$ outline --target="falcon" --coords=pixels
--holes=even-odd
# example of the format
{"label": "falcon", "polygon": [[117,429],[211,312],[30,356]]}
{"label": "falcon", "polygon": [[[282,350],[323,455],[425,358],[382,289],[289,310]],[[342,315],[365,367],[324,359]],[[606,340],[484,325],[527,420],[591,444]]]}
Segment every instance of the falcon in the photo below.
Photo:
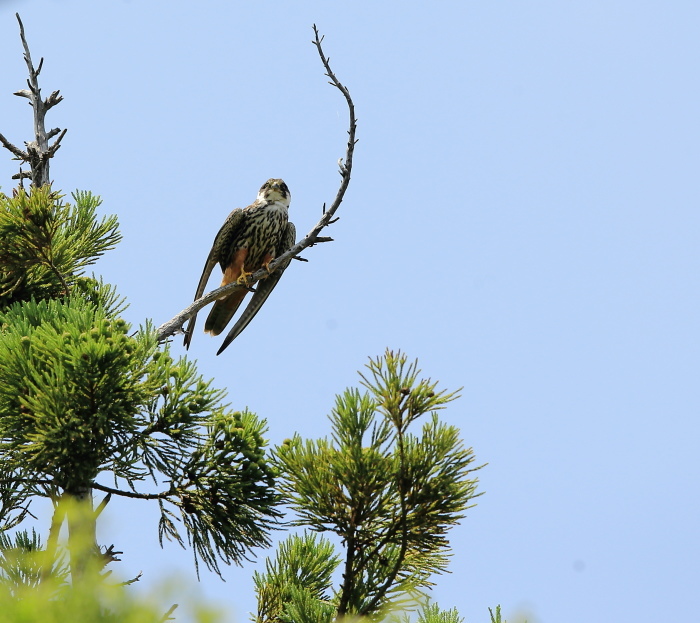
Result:
{"label": "falcon", "polygon": [[[291,197],[290,191],[282,179],[270,179],[262,185],[255,201],[246,208],[237,208],[232,211],[217,234],[206,261],[195,295],[194,300],[201,298],[214,267],[219,264],[223,273],[222,286],[235,282],[247,286],[249,276],[264,266],[269,271],[270,262],[294,245],[296,234],[295,226],[288,219],[288,209]],[[257,283],[254,293],[248,305],[226,337],[218,351],[217,356],[241,333],[257,313],[276,285],[290,261],[286,261],[266,277]],[[206,320],[204,331],[214,336],[221,334],[238,309],[249,290],[240,290],[216,301]],[[196,313],[191,319],[185,332],[184,345],[189,348],[196,320]]]}

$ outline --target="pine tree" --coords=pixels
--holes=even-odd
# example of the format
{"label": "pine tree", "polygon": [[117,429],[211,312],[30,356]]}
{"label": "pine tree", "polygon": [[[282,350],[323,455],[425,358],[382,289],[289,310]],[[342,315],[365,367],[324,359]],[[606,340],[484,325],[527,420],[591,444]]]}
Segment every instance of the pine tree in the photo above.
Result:
{"label": "pine tree", "polygon": [[[266,422],[250,412],[229,410],[223,391],[204,379],[186,357],[174,358],[165,342],[191,314],[218,295],[209,294],[157,330],[147,321],[136,330],[122,317],[127,305],[113,286],[84,271],[121,240],[116,216],[99,216],[100,197],[78,190],[68,200],[50,184],[49,164],[66,132],[45,130],[45,114],[62,99],[57,91],[42,100],[38,79],[44,59],[34,67],[18,15],[30,87],[16,94],[29,99],[34,112],[36,138],[21,151],[0,134],[0,142],[29,168],[13,176],[20,182],[11,195],[0,194],[0,546],[0,604],[9,620],[165,621],[169,616],[110,593],[106,568],[122,552],[96,543],[96,521],[113,496],[130,497],[160,506],[159,537],[190,545],[196,562],[221,575],[221,564],[239,563],[259,547],[269,545],[271,529],[280,528],[285,504],[296,514],[292,524],[304,530],[285,539],[254,580],[258,601],[257,623],[318,623],[353,619],[411,621],[401,610],[419,608],[418,623],[460,623],[457,610],[443,611],[426,599],[434,574],[445,572],[450,555],[448,532],[474,504],[477,486],[473,451],[463,445],[457,429],[442,422],[437,414],[458,396],[439,388],[399,351],[369,361],[358,387],[340,394],[330,415],[330,437],[315,440],[291,439],[272,451],[266,451]],[[317,234],[331,222],[349,182],[355,138],[354,106],[347,90],[332,73],[314,25],[315,43],[331,83],[343,93],[350,110],[350,133],[339,195],[310,234],[290,251],[294,254],[325,239]],[[54,511],[45,538],[21,528],[33,498],[49,498]],[[58,541],[62,525],[68,524],[67,549]],[[501,623],[499,607],[490,619]]]}
{"label": "pine tree", "polygon": [[[360,379],[365,391],[350,388],[338,397],[330,418],[331,438],[304,441],[297,436],[276,449],[276,459],[280,473],[280,491],[297,516],[295,525],[309,528],[302,536],[292,535],[280,545],[276,558],[267,562],[266,572],[254,576],[258,598],[257,623],[329,621],[348,616],[364,616],[377,621],[401,607],[414,605],[425,598],[424,590],[431,586],[431,575],[446,570],[450,552],[446,532],[462,518],[477,494],[473,451],[463,446],[458,430],[441,422],[436,414],[458,395],[437,389],[437,382],[420,378],[417,362],[410,363],[404,353],[387,351],[384,356],[370,361]],[[314,534],[328,532],[340,539],[340,556],[331,542]],[[340,585],[333,591],[332,575],[339,566],[342,570]],[[419,435],[412,431],[421,419],[425,419]]]}
{"label": "pine tree", "polygon": [[[10,545],[5,533],[26,519],[28,504],[36,497],[50,498],[54,509],[42,567],[12,577],[29,585],[49,579],[59,567],[58,534],[65,520],[69,527],[70,578],[74,584],[101,571],[117,554],[112,546],[100,549],[95,542],[95,521],[112,495],[141,499],[160,506],[159,536],[192,545],[195,561],[218,573],[221,564],[239,563],[254,548],[268,544],[270,529],[281,515],[274,486],[274,468],[265,456],[265,422],[247,411],[231,411],[223,401],[226,393],[199,375],[194,364],[183,357],[175,359],[148,322],[136,331],[121,317],[126,306],[113,287],[84,271],[121,240],[116,216],[98,217],[101,199],[87,192],[75,192],[70,203],[48,183],[49,163],[59,142],[50,147],[44,127],[46,111],[61,100],[57,92],[43,101],[37,81],[41,67],[34,69],[20,20],[21,35],[30,76],[30,89],[22,93],[33,106],[37,136],[25,153],[10,144],[11,151],[31,166],[31,173],[19,171],[20,186],[10,196],[0,194],[0,434],[0,523],[5,551]],[[39,540],[20,531],[12,545],[16,550],[39,550]],[[95,507],[92,494],[100,490],[105,498]],[[33,179],[28,191],[22,187],[23,178]]]}

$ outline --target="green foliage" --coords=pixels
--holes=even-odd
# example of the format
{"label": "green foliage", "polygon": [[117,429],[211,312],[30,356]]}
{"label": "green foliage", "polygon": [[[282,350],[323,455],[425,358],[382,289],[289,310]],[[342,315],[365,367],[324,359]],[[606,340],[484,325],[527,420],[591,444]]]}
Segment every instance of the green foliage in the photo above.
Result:
{"label": "green foliage", "polygon": [[[418,612],[418,616],[415,620],[408,614],[395,615],[390,618],[391,623],[463,623],[465,619],[460,616],[456,608],[448,610],[441,610],[437,604],[429,601],[428,601],[421,606]],[[508,623],[501,619],[501,610],[500,605],[495,608],[495,615],[491,608],[489,608],[490,618],[490,623]]]}
{"label": "green foliage", "polygon": [[[81,272],[120,240],[115,217],[96,218],[99,198],[83,192],[74,193],[74,204],[63,203],[61,195],[47,187],[32,190],[31,195],[20,189],[12,197],[0,196],[0,380],[0,529],[16,527],[26,517],[28,504],[34,496],[50,497],[55,505],[54,521],[63,522],[60,500],[68,495],[90,506],[85,520],[74,520],[71,535],[85,529],[88,543],[80,555],[95,557],[94,526],[96,519],[88,493],[91,489],[158,502],[161,510],[159,535],[184,545],[183,525],[198,566],[200,560],[219,573],[218,562],[239,563],[253,547],[268,544],[268,533],[281,515],[274,487],[275,471],[265,456],[265,423],[249,412],[230,412],[222,401],[225,394],[200,377],[194,364],[185,358],[173,360],[167,347],[159,345],[150,324],[135,333],[120,315],[126,306],[113,287]],[[71,549],[71,572],[86,568],[86,562],[74,565],[76,550]]]}
{"label": "green foliage", "polygon": [[[416,623],[463,623],[456,610],[443,611],[423,599],[432,574],[445,571],[450,553],[447,531],[463,517],[476,493],[472,450],[463,446],[457,429],[440,422],[436,413],[457,396],[440,390],[399,352],[371,360],[361,381],[366,391],[349,389],[337,399],[331,418],[332,438],[303,442],[298,436],[278,448],[271,462],[266,455],[265,422],[248,411],[229,411],[222,392],[203,379],[187,358],[175,359],[158,342],[150,324],[133,333],[121,315],[126,307],[114,288],[83,271],[121,240],[116,217],[96,218],[101,199],[87,192],[74,192],[72,205],[48,186],[0,197],[0,620],[11,622],[101,622],[140,623],[173,620],[159,606],[134,599],[121,585],[108,585],[106,565],[117,559],[113,546],[100,551],[96,543],[96,520],[113,495],[157,501],[160,507],[159,537],[185,544],[179,528],[184,525],[198,570],[199,560],[219,574],[219,562],[239,564],[254,547],[269,544],[268,534],[282,515],[278,507],[285,501],[297,512],[297,525],[336,534],[345,550],[341,559],[331,542],[312,532],[288,537],[254,580],[258,599],[257,623],[330,623],[334,621],[411,621],[391,614],[402,604],[423,605]],[[30,502],[38,495],[51,499],[54,511],[45,547],[35,531],[8,534],[26,519]],[[48,158],[31,158],[33,180],[48,178]],[[348,99],[354,136],[352,102],[329,68],[316,31],[316,43],[330,77]],[[200,609],[190,620],[213,623],[214,613]],[[59,537],[64,523],[68,523],[68,544],[65,552]],[[353,143],[351,139],[343,175],[347,185]],[[93,506],[93,491],[108,493],[96,510]],[[342,585],[333,588],[333,577],[342,563]],[[502,623],[499,606],[490,621]],[[411,428],[426,415],[421,432]],[[44,113],[35,119],[40,135]],[[279,492],[274,482],[281,471]]]}
{"label": "green foliage", "polygon": [[[403,604],[419,605],[434,573],[445,571],[450,553],[447,531],[463,517],[477,493],[473,452],[462,445],[457,428],[442,423],[436,414],[458,395],[441,391],[399,352],[370,361],[361,382],[365,390],[349,389],[337,399],[331,417],[332,437],[304,442],[297,436],[277,449],[271,461],[266,454],[266,423],[248,411],[230,411],[223,401],[225,394],[203,379],[187,358],[173,359],[149,324],[135,332],[121,316],[126,306],[114,288],[83,271],[121,240],[116,217],[96,218],[101,199],[87,192],[74,192],[72,204],[48,187],[15,190],[12,198],[0,193],[0,611],[2,621],[116,621],[130,623],[171,620],[168,612],[129,597],[122,585],[108,585],[106,566],[118,558],[113,546],[101,550],[96,542],[96,520],[113,495],[156,501],[160,506],[159,536],[184,546],[183,525],[198,570],[200,561],[220,575],[219,563],[240,563],[254,547],[269,544],[269,531],[279,525],[281,503],[287,502],[299,517],[295,523],[312,531],[282,541],[277,554],[254,579],[258,600],[257,623],[320,623],[385,620]],[[26,519],[30,502],[37,496],[51,499],[53,514],[45,547],[35,531],[8,534]],[[463,623],[456,610],[444,611],[428,603],[419,614],[418,623]],[[337,555],[331,542],[312,532],[334,532],[344,547],[344,557]],[[93,505],[93,491],[107,493],[97,509]],[[68,526],[67,549],[59,540],[64,523]],[[333,578],[342,562],[341,585],[334,589]],[[200,612],[197,621],[213,621],[212,612]],[[33,179],[38,179],[39,160],[32,160]],[[425,416],[420,432],[413,425]]]}
{"label": "green foliage", "polygon": [[[460,617],[456,608],[449,610],[441,610],[437,604],[427,601],[420,609],[415,623],[464,623],[464,618]],[[391,617],[392,623],[413,623],[411,618],[408,614],[404,614],[399,617]]]}
{"label": "green foliage", "polygon": [[[65,584],[57,591],[53,585],[44,583],[37,587],[22,587],[17,590],[11,590],[0,581],[0,619],[5,623],[67,623],[161,623],[179,618],[169,616],[173,612],[178,613],[176,604],[169,611],[160,604],[168,595],[162,590],[148,598],[138,597],[127,587],[115,584],[109,584],[100,578],[94,578],[78,587]],[[187,620],[196,623],[215,623],[224,619],[212,609],[199,606],[191,609]]]}
{"label": "green foliage", "polygon": [[456,608],[449,610],[441,610],[437,604],[427,604],[421,612],[416,623],[463,623],[464,618],[460,617]]}
{"label": "green foliage", "polygon": [[[298,436],[277,449],[273,464],[266,455],[265,422],[248,411],[230,411],[223,401],[225,394],[203,379],[187,358],[173,359],[168,348],[160,345],[150,324],[135,332],[120,315],[126,306],[114,288],[82,271],[121,239],[114,216],[97,220],[98,197],[76,192],[72,206],[47,187],[0,198],[0,461],[0,568],[0,612],[6,601],[8,613],[22,601],[33,614],[24,620],[51,620],[67,604],[91,620],[127,620],[133,615],[104,592],[105,565],[116,559],[111,548],[100,551],[95,542],[95,523],[99,512],[93,509],[90,489],[117,495],[157,501],[160,508],[159,537],[192,546],[195,561],[220,574],[219,563],[240,564],[254,547],[269,544],[269,533],[281,516],[280,503],[286,500],[297,513],[297,525],[337,534],[344,546],[341,586],[333,587],[332,575],[342,562],[329,541],[311,534],[291,537],[281,544],[276,558],[255,580],[259,603],[258,622],[318,623],[352,616],[378,621],[402,604],[415,604],[433,574],[445,571],[449,555],[447,532],[464,514],[476,494],[472,450],[463,447],[457,428],[441,423],[436,414],[457,396],[440,390],[399,352],[370,361],[361,379],[365,390],[347,389],[337,400],[331,415],[331,438],[303,442]],[[55,508],[46,548],[35,533],[19,532],[10,540],[7,531],[23,522],[32,497],[50,497]],[[424,608],[424,623],[457,623],[457,613]],[[68,555],[71,583],[58,538],[63,522],[69,525]],[[154,611],[138,608],[134,620],[156,620]],[[274,489],[278,471],[283,475],[278,492]],[[93,586],[92,597],[81,590]],[[423,416],[422,430],[413,430]]]}
{"label": "green foliage", "polygon": [[64,203],[61,195],[47,186],[32,190],[31,195],[20,189],[11,197],[0,194],[0,308],[15,302],[60,297],[68,294],[86,267],[92,264],[106,251],[114,247],[121,240],[116,216],[107,216],[98,221],[96,211],[101,202],[99,197],[79,191],[73,194],[74,204]]}
{"label": "green foliage", "polygon": [[16,303],[0,315],[0,376],[5,381],[0,387],[0,476],[18,492],[56,496],[62,491],[75,495],[96,485],[97,475],[107,472],[127,485],[127,492],[144,479],[170,482],[168,490],[143,496],[159,499],[162,516],[159,533],[182,543],[172,512],[178,509],[196,556],[217,572],[217,555],[227,563],[240,561],[251,547],[267,543],[267,532],[280,513],[275,509],[274,472],[264,456],[264,423],[250,413],[229,413],[221,403],[224,394],[199,376],[193,363],[184,358],[174,361],[157,343],[154,332],[148,327],[130,337],[130,325],[121,319],[109,319],[101,308],[75,295],[66,300]]}
{"label": "green foliage", "polygon": [[266,571],[262,574],[254,573],[255,590],[258,597],[258,614],[255,620],[260,623],[267,621],[298,623],[316,623],[331,622],[337,608],[331,599],[332,575],[340,562],[340,558],[334,554],[333,545],[328,541],[313,534],[306,534],[302,536],[292,535],[279,545],[275,561],[266,560]]}
{"label": "green foliage", "polygon": [[[268,533],[282,513],[276,508],[281,499],[274,489],[276,472],[265,456],[266,442],[262,436],[267,430],[264,420],[247,411],[229,413],[220,408],[213,412],[206,425],[207,433],[180,469],[167,471],[178,498],[176,503],[188,532],[188,538],[194,549],[196,564],[199,556],[209,568],[219,573],[217,558],[228,564],[239,564],[253,547],[269,545]],[[172,515],[161,503],[160,539],[165,535],[180,541],[179,536],[171,519]],[[180,460],[170,465],[180,465]]]}
{"label": "green foliage", "polygon": [[[297,525],[305,525],[316,531],[331,531],[340,537],[346,549],[342,584],[334,598],[338,615],[353,614],[379,616],[389,608],[396,608],[408,595],[411,600],[431,584],[429,575],[445,571],[449,554],[448,529],[462,518],[476,495],[477,480],[469,475],[474,471],[472,451],[462,445],[457,428],[440,423],[436,412],[456,398],[456,394],[437,390],[437,383],[419,377],[417,363],[408,363],[405,354],[387,351],[383,358],[369,361],[367,373],[361,376],[366,392],[351,388],[338,398],[331,416],[332,438],[304,442],[299,437],[286,441],[276,452],[281,474],[280,490],[298,515]],[[419,436],[408,431],[421,416],[429,415]]]}
{"label": "green foliage", "polygon": [[[57,593],[66,586],[68,570],[63,560],[44,549],[38,534],[33,529],[31,535],[26,531],[17,532],[13,541],[7,533],[0,533],[0,583],[9,595],[17,597],[25,595],[32,589],[37,589],[50,575],[51,583],[51,590]],[[48,583],[44,586],[48,591]]]}
{"label": "green foliage", "polygon": [[49,481],[52,486],[71,492],[91,481],[104,469],[113,469],[119,476],[128,466],[130,461],[120,454],[114,455],[114,448],[125,445],[138,429],[138,412],[159,386],[158,369],[153,360],[157,345],[153,336],[144,331],[133,338],[128,336],[129,325],[125,321],[106,318],[102,310],[80,298],[72,297],[65,302],[56,300],[16,303],[0,315],[3,334],[0,343],[0,376],[5,381],[0,388],[0,454],[4,459],[2,469],[18,472],[30,482],[40,481],[42,488]]}
{"label": "green foliage", "polygon": [[78,277],[75,281],[72,292],[77,296],[92,304],[103,311],[106,317],[111,318],[115,318],[121,316],[128,306],[124,298],[118,295],[115,287],[110,284],[104,283],[101,278],[89,277]]}

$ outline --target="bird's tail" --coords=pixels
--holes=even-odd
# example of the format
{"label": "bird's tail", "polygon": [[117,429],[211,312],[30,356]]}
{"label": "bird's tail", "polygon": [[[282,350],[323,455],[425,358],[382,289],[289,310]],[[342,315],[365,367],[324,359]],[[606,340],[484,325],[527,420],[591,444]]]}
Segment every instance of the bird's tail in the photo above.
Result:
{"label": "bird's tail", "polygon": [[219,335],[225,328],[239,307],[247,293],[246,289],[239,292],[235,292],[226,298],[216,301],[206,320],[204,331],[214,336]]}

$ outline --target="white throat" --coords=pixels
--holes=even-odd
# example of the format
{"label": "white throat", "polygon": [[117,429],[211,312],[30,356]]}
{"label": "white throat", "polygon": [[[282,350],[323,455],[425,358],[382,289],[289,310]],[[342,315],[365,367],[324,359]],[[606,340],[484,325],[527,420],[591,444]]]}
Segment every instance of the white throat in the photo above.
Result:
{"label": "white throat", "polygon": [[[273,201],[267,203],[267,207],[278,210],[288,210],[290,204],[290,200],[288,199],[280,199]],[[264,196],[259,195],[258,199],[264,202],[265,200]]]}

